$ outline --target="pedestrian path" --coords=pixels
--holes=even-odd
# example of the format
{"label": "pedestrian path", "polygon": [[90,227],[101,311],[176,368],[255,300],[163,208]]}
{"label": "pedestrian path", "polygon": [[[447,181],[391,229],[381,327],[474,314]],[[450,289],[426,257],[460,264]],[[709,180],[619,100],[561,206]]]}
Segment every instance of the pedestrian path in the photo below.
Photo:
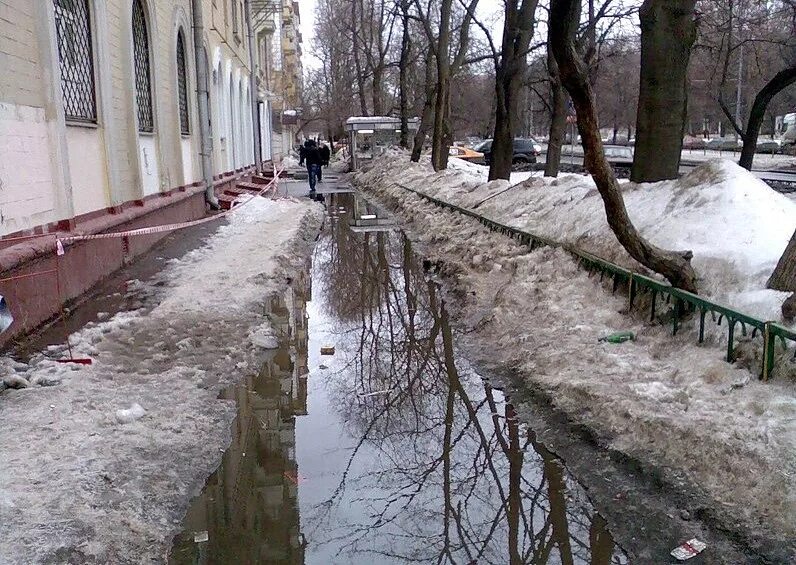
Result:
{"label": "pedestrian path", "polygon": [[[306,171],[303,169],[291,169],[287,171],[289,177],[279,181],[279,194],[297,197],[309,196],[309,185],[306,176]],[[317,183],[316,188],[316,193],[320,195],[343,193],[352,193],[354,190],[343,176],[335,172],[324,170],[322,180]]]}

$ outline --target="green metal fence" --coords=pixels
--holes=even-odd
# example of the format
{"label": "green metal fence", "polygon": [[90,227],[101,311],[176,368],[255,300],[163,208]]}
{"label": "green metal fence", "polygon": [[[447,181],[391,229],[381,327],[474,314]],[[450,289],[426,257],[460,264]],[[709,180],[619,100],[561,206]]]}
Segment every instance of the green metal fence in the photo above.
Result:
{"label": "green metal fence", "polygon": [[503,224],[485,217],[471,210],[436,198],[401,184],[394,184],[440,207],[473,218],[489,229],[517,240],[533,249],[544,246],[563,248],[575,257],[580,265],[590,271],[596,271],[613,278],[613,292],[623,282],[628,286],[629,304],[631,309],[640,293],[651,293],[650,319],[655,320],[657,301],[662,298],[668,304],[672,303],[672,335],[676,334],[685,315],[699,314],[699,343],[704,342],[706,318],[708,314],[720,326],[725,319],[728,335],[726,359],[730,363],[734,362],[735,332],[739,325],[743,335],[754,338],[760,333],[763,340],[763,359],[761,379],[768,380],[774,369],[777,341],[784,352],[789,349],[788,342],[796,343],[796,332],[773,321],[763,321],[712,301],[623,267],[575,247]]}

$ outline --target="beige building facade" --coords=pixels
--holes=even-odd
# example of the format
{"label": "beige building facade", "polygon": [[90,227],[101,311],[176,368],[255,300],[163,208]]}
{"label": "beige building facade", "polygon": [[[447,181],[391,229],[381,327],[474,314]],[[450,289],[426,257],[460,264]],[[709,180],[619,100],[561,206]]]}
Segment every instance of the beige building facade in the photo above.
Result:
{"label": "beige building facade", "polygon": [[[0,4],[0,236],[70,221],[74,218],[156,196],[201,180],[200,134],[191,0],[3,0]],[[215,176],[254,164],[254,128],[251,108],[250,71],[244,0],[202,0],[202,48],[210,70],[208,78],[213,169]]]}

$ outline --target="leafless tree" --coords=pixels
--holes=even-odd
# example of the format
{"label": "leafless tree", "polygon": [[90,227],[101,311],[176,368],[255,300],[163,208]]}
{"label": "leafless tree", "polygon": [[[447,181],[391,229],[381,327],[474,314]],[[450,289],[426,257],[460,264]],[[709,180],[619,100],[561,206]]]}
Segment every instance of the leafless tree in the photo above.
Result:
{"label": "leafless tree", "polygon": [[581,9],[581,0],[552,0],[550,11],[550,46],[559,68],[562,83],[572,99],[577,115],[578,128],[583,140],[584,151],[586,155],[585,161],[604,203],[608,223],[620,243],[632,257],[647,267],[667,278],[673,285],[693,292],[697,291],[696,276],[690,264],[691,252],[672,252],[661,249],[653,245],[640,235],[628,216],[621,192],[612,169],[604,156],[595,101],[586,65],[581,56],[576,41]]}
{"label": "leafless tree", "polygon": [[[454,0],[424,0],[414,0],[417,9],[415,15],[423,26],[436,67],[435,86],[433,90],[433,110],[432,153],[431,160],[434,170],[447,169],[449,147],[454,139],[450,121],[450,92],[451,80],[466,61],[470,39],[470,29],[478,0],[467,0],[466,4],[462,2],[463,12],[459,23],[454,22]],[[427,95],[431,90],[427,86]]]}

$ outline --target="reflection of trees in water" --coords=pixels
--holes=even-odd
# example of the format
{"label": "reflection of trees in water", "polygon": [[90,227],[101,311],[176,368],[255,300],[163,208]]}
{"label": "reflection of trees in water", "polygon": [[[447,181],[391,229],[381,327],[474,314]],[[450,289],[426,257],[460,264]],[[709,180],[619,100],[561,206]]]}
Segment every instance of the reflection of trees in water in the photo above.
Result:
{"label": "reflection of trees in water", "polygon": [[[336,337],[348,358],[348,366],[330,381],[349,432],[359,439],[338,486],[322,506],[320,516],[332,526],[331,540],[343,546],[342,552],[438,563],[623,563],[602,518],[591,511],[579,488],[572,489],[559,462],[519,424],[512,406],[487,384],[459,374],[448,315],[433,283],[428,281],[412,256],[410,243],[398,233],[353,233],[340,222],[331,228],[331,237],[322,239],[318,257],[325,280],[328,314],[340,321]],[[362,524],[339,523],[334,509],[351,504],[365,506],[369,512]],[[362,395],[384,389],[390,393],[368,396]],[[357,457],[374,459],[357,466]]]}
{"label": "reflection of trees in water", "polygon": [[[307,414],[307,360],[306,303],[310,293],[309,281],[305,273],[297,273],[287,292],[272,295],[266,303],[266,311],[280,335],[280,348],[268,353],[256,375],[246,375],[240,384],[223,391],[221,397],[236,402],[237,416],[231,430],[231,443],[224,453],[221,465],[209,478],[201,494],[192,503],[183,523],[184,530],[176,539],[169,558],[170,565],[197,564],[273,564],[296,565],[304,563],[304,543],[299,531],[298,488],[298,468],[295,458],[295,415]],[[193,532],[208,531],[208,541],[195,543]]]}

